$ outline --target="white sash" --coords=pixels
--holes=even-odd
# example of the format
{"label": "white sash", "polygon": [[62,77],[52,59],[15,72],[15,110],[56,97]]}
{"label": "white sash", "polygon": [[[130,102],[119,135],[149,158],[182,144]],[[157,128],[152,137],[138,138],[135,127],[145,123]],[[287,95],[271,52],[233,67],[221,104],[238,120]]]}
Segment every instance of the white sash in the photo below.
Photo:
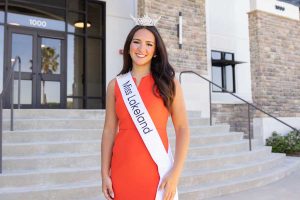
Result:
{"label": "white sash", "polygon": [[[158,186],[155,200],[163,200],[163,190],[159,190],[159,187],[163,179],[168,172],[171,168],[173,164],[173,158],[170,146],[169,146],[167,154],[158,132],[146,108],[135,84],[133,80],[130,72],[123,75],[117,76],[117,80],[120,90],[122,94],[123,100],[131,117],[151,156],[154,161],[158,167],[158,170],[160,177],[159,185]],[[176,189],[176,194],[173,200],[178,200],[178,193]]]}

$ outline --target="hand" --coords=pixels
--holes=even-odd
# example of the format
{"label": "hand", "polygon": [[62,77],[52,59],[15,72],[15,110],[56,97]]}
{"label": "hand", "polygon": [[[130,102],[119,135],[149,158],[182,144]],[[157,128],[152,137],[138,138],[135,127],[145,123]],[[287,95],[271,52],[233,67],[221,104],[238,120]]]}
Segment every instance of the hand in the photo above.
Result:
{"label": "hand", "polygon": [[177,176],[171,172],[168,174],[167,174],[161,183],[159,189],[164,190],[163,200],[173,200],[176,193],[176,190],[178,182],[178,176]]}
{"label": "hand", "polygon": [[113,200],[114,196],[114,193],[112,187],[112,182],[110,177],[108,176],[104,177],[102,179],[102,191],[104,195],[107,200]]}

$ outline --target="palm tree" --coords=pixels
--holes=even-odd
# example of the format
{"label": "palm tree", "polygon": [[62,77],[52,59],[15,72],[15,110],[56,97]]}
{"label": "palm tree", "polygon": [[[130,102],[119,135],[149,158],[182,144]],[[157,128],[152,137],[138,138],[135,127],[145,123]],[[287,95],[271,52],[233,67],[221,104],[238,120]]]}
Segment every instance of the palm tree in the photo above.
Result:
{"label": "palm tree", "polygon": [[[42,60],[41,73],[44,74],[52,74],[57,71],[59,64],[58,60],[59,56],[59,54],[56,54],[56,50],[54,48],[47,46],[42,46],[41,50],[42,52]],[[42,90],[43,98],[42,100],[44,104],[47,104],[47,98],[45,92],[45,82],[42,78],[43,88]]]}

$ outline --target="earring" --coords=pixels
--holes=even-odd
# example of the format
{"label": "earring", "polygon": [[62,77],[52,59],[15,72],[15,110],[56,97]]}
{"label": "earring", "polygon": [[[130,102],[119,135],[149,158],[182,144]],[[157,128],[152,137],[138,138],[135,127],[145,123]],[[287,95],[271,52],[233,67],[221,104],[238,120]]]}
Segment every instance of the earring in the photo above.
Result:
{"label": "earring", "polygon": [[155,58],[158,56],[156,55],[152,56]]}

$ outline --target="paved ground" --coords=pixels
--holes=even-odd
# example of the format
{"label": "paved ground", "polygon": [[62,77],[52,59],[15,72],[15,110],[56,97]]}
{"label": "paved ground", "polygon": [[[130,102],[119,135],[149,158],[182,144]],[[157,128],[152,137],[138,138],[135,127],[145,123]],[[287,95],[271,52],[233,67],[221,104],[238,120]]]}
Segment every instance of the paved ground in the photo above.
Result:
{"label": "paved ground", "polygon": [[264,200],[300,200],[300,166],[298,169],[287,177],[276,182],[262,187],[256,188],[249,190],[220,197],[215,198],[211,198],[208,200]]}

